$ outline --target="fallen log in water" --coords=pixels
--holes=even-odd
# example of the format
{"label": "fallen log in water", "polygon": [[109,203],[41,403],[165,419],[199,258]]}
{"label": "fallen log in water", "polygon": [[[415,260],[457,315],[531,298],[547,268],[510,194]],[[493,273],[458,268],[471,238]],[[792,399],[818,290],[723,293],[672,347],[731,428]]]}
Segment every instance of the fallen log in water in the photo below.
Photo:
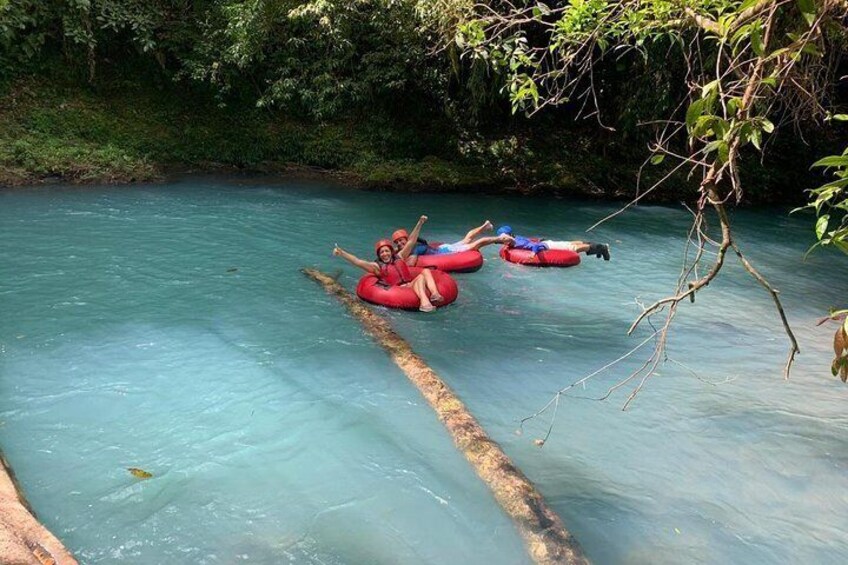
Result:
{"label": "fallen log in water", "polygon": [[559,517],[551,510],[535,487],[486,433],[455,394],[391,327],[388,321],[359,301],[333,278],[315,269],[304,269],[303,273],[323,285],[328,292],[337,297],[391,356],[396,363],[424,396],[448,430],[457,446],[465,455],[483,481],[489,486],[501,506],[514,521],[528,548],[530,556],[538,563],[588,563],[578,543],[565,528]]}
{"label": "fallen log in water", "polygon": [[24,565],[76,565],[77,562],[57,538],[53,535],[37,520],[15,481],[13,472],[0,451],[0,562],[5,564]]}

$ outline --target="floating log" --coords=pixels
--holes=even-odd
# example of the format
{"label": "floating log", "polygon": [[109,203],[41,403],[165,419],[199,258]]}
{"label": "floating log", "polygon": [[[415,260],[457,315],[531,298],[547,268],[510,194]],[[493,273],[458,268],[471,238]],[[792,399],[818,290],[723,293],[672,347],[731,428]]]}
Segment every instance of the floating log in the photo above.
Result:
{"label": "floating log", "polygon": [[75,565],[78,563],[59,540],[38,521],[22,493],[11,468],[0,451],[0,562],[5,564],[22,565]]}
{"label": "floating log", "polygon": [[531,558],[538,564],[566,563],[571,564],[587,564],[588,560],[577,542],[526,476],[513,464],[497,443],[490,438],[456,395],[392,328],[388,321],[358,300],[333,278],[315,269],[303,269],[304,274],[321,284],[327,292],[338,298],[387,352],[427,400],[449,432],[455,444],[464,454],[479,476],[490,488],[499,504],[512,519],[524,540]]}

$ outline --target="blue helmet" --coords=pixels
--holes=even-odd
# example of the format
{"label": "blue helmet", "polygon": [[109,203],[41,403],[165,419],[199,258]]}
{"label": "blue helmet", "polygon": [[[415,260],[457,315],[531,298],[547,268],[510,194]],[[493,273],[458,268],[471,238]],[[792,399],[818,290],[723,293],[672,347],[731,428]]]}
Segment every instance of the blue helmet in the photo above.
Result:
{"label": "blue helmet", "polygon": [[513,230],[512,230],[511,226],[508,225],[504,225],[500,227],[497,230],[496,234],[499,236],[504,234],[511,235]]}

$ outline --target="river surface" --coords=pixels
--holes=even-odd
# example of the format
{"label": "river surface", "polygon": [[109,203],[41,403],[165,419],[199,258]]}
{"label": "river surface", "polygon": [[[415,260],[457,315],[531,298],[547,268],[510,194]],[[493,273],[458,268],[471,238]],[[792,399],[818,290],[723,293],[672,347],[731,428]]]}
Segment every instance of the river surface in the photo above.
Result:
{"label": "river surface", "polygon": [[[689,215],[679,207],[639,206],[587,235],[584,229],[617,208],[612,204],[501,196],[373,193],[309,183],[275,184],[256,179],[191,178],[165,185],[124,187],[48,187],[0,191],[0,442],[38,515],[83,563],[434,563],[511,564],[528,562],[521,539],[414,387],[336,301],[298,271],[307,265],[342,274],[340,280],[353,290],[358,271],[330,254],[334,241],[367,258],[374,241],[428,213],[424,236],[451,242],[485,219],[509,223],[520,233],[566,239],[589,238],[612,243],[612,261],[587,258],[578,268],[537,270],[503,263],[494,247],[485,248],[486,263],[479,273],[460,275],[458,302],[434,314],[386,312],[397,329],[446,381],[540,490],[596,563],[848,563],[848,388],[829,374],[833,326],[815,326],[830,307],[848,303],[848,259],[827,251],[802,259],[813,238],[810,218],[789,217],[783,209],[734,213],[739,240],[751,259],[780,291],[802,350],[789,381],[781,379],[788,343],[770,297],[731,256],[723,274],[691,303],[683,304],[669,344],[670,359],[624,412],[630,385],[603,402],[591,401],[647,359],[642,351],[576,389],[559,406],[551,436],[542,449],[533,443],[548,429],[545,417],[530,421],[518,436],[518,421],[546,405],[554,392],[626,353],[647,335],[647,326],[629,338],[625,333],[640,307],[669,293],[679,273]],[[148,481],[134,478],[126,468],[139,467],[154,474]]]}

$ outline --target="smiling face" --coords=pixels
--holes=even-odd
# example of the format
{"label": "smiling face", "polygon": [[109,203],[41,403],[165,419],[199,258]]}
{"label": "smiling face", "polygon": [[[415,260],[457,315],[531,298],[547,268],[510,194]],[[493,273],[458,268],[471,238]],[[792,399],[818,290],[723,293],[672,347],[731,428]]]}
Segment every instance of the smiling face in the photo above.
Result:
{"label": "smiling face", "polygon": [[393,255],[393,251],[390,246],[386,245],[379,248],[378,253],[378,258],[384,263],[390,263],[392,259]]}
{"label": "smiling face", "polygon": [[396,239],[395,238],[394,242],[398,250],[402,249],[406,244],[408,242],[408,238],[406,237],[400,237]]}

